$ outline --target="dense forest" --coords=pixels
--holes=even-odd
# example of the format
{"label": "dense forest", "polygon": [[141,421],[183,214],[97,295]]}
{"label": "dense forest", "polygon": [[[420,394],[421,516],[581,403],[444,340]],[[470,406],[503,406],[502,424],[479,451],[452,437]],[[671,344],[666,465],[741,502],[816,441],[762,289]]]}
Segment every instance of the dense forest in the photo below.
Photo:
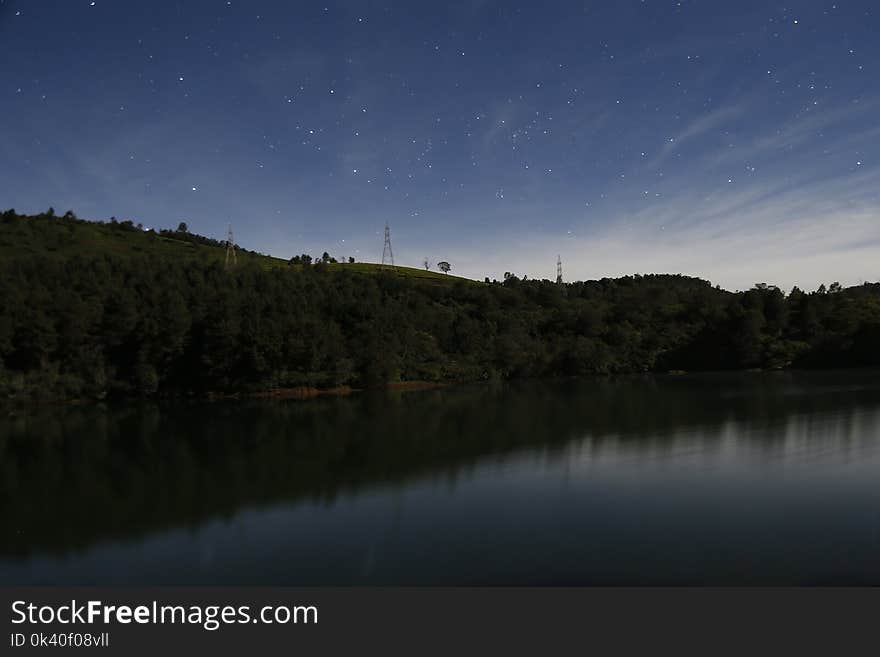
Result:
{"label": "dense forest", "polygon": [[880,283],[844,288],[835,283],[808,293],[760,284],[745,292],[730,293],[702,280],[678,275],[647,275],[561,284],[507,274],[502,281],[477,282],[454,277],[401,275],[402,270],[316,258],[313,265],[293,258],[291,262],[244,251],[235,267],[224,266],[224,243],[190,234],[182,224],[177,230],[146,231],[130,222],[91,223],[69,214],[24,216],[10,210],[0,214],[0,389],[3,398],[92,399],[113,396],[168,396],[225,392],[249,392],[292,387],[376,387],[401,380],[442,382],[658,371],[872,366],[880,364]]}

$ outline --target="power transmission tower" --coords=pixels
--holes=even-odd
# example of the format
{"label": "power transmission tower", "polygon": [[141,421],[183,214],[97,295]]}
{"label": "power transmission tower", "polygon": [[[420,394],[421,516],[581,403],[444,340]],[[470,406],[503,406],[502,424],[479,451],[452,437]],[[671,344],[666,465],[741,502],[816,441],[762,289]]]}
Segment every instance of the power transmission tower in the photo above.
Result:
{"label": "power transmission tower", "polygon": [[394,259],[391,242],[390,227],[386,221],[384,235],[384,244],[382,260],[382,265],[386,265],[386,260],[389,260],[392,267],[394,266]]}
{"label": "power transmission tower", "polygon": [[561,284],[563,283],[561,255],[558,255],[557,260],[557,274],[556,283]]}
{"label": "power transmission tower", "polygon": [[230,222],[228,226],[226,244],[226,255],[225,264],[227,268],[237,265],[237,260],[233,233]]}

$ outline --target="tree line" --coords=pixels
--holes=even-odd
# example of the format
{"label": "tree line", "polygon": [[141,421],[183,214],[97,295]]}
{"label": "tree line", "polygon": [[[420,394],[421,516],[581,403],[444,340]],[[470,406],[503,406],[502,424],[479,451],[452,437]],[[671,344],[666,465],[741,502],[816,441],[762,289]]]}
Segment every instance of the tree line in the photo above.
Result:
{"label": "tree line", "polygon": [[[119,254],[111,248],[74,250],[59,257],[57,246],[80,220],[58,217],[40,221],[8,211],[0,216],[0,394],[8,398],[101,398],[113,396],[163,396],[263,390],[282,387],[376,387],[401,380],[442,382],[621,373],[767,368],[855,367],[880,365],[880,283],[844,288],[836,284],[811,291],[784,291],[764,283],[744,292],[730,293],[699,279],[677,275],[644,275],[561,284],[507,274],[502,282],[410,278],[377,268],[373,275],[320,261],[307,267],[262,267],[252,260],[227,270],[218,258],[175,258],[159,252]],[[17,244],[26,237],[31,248],[15,251],[7,238],[14,226]],[[192,239],[211,246],[208,239],[186,233]]]}

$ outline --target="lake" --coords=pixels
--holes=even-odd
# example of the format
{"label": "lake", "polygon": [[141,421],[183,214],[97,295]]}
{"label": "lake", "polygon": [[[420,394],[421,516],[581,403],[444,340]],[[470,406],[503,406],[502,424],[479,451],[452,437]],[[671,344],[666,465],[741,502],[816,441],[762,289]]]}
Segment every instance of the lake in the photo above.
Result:
{"label": "lake", "polygon": [[400,393],[366,393],[309,400],[247,400],[60,406],[4,410],[0,424],[0,580],[4,584],[518,585],[880,585],[880,373],[872,371],[711,374],[489,384]]}

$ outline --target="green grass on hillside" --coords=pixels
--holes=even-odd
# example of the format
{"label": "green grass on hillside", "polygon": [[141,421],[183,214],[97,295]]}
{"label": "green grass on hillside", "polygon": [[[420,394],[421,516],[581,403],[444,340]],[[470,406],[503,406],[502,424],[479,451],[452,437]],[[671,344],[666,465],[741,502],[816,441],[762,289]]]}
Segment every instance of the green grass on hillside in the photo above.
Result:
{"label": "green grass on hillside", "polygon": [[[0,257],[12,259],[33,255],[58,257],[63,260],[77,255],[90,256],[109,254],[125,257],[129,256],[150,255],[207,261],[226,262],[226,249],[222,244],[201,236],[167,231],[163,234],[153,231],[146,231],[121,223],[98,223],[67,217],[37,215],[29,217],[17,217],[13,220],[0,222]],[[416,268],[362,262],[352,263],[339,262],[326,265],[330,269],[372,274],[391,272],[403,277],[444,281],[473,281],[464,278]],[[240,249],[236,252],[238,265],[254,263],[267,271],[279,267],[301,269],[304,265],[290,265],[286,259]]]}
{"label": "green grass on hillside", "polygon": [[[46,217],[41,215],[0,223],[0,256],[12,259],[31,255],[54,256],[63,259],[78,255],[89,256],[108,254],[119,256],[158,255],[178,258],[225,261],[225,249],[216,245],[198,243],[155,232],[123,227],[119,224],[91,222],[61,217]],[[286,264],[284,260],[250,252],[239,251],[237,255],[239,262],[255,262],[267,269]]]}
{"label": "green grass on hillside", "polygon": [[355,263],[331,263],[325,266],[332,269],[351,271],[367,274],[374,274],[385,271],[393,273],[403,277],[445,281],[455,280],[473,282],[472,280],[422,269],[402,266],[393,266],[374,263],[357,262]]}

